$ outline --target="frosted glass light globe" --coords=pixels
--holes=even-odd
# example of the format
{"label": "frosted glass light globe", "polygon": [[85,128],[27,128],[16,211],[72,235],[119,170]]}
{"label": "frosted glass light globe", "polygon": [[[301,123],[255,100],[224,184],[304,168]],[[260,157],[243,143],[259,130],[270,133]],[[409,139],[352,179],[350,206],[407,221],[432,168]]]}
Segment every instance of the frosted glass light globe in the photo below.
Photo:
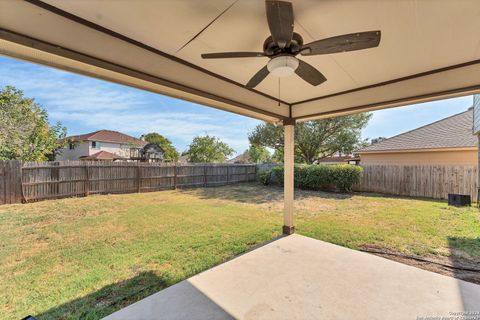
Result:
{"label": "frosted glass light globe", "polygon": [[299,63],[298,59],[292,56],[280,56],[272,59],[267,63],[267,68],[272,75],[279,77],[286,77],[292,75],[298,67]]}

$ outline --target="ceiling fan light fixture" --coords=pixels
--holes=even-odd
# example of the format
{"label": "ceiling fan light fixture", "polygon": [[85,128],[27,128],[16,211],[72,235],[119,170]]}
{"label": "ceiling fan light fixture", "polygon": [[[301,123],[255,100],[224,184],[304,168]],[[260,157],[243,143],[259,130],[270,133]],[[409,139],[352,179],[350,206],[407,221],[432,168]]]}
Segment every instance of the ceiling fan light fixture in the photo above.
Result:
{"label": "ceiling fan light fixture", "polygon": [[272,59],[268,62],[267,67],[269,72],[273,75],[279,77],[286,77],[292,75],[298,67],[299,63],[298,59],[292,56],[280,56]]}

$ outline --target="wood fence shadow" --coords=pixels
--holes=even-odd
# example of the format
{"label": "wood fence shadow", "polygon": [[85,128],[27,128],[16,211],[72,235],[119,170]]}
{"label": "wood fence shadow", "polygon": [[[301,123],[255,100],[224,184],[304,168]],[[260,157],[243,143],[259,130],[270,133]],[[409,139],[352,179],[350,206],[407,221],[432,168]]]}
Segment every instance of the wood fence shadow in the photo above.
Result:
{"label": "wood fence shadow", "polygon": [[[193,189],[182,189],[179,191],[203,199],[215,199],[233,201],[242,203],[261,204],[272,202],[279,202],[283,201],[283,188],[277,185],[269,186],[264,186],[257,183],[246,182],[237,184],[218,187],[213,187]],[[355,194],[349,193],[342,193],[318,191],[312,191],[295,189],[295,200],[301,200],[311,198],[320,198],[342,200],[350,199]]]}
{"label": "wood fence shadow", "polygon": [[366,196],[374,198],[383,198],[398,199],[411,200],[422,201],[440,203],[446,203],[446,200],[442,199],[436,199],[427,197],[415,196],[396,195],[380,193],[381,192],[369,192],[355,191],[354,194],[358,196]]}

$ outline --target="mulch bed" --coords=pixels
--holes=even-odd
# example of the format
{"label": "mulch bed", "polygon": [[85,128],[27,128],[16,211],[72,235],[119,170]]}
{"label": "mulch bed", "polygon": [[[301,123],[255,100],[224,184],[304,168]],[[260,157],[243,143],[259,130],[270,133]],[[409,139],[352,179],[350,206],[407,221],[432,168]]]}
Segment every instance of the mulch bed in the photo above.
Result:
{"label": "mulch bed", "polygon": [[409,265],[433,272],[452,277],[469,282],[480,284],[480,259],[470,259],[451,257],[427,256],[429,257],[407,255],[374,245],[363,245],[358,249],[361,251],[373,254],[378,256]]}

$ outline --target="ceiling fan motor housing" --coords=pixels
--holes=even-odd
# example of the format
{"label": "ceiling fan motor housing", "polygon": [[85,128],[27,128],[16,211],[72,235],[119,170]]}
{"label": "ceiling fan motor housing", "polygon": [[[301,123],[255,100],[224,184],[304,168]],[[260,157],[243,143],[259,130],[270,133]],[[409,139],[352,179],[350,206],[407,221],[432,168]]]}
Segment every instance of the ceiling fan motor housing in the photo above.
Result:
{"label": "ceiling fan motor housing", "polygon": [[286,77],[292,75],[298,67],[299,63],[298,59],[293,56],[288,55],[284,55],[273,58],[268,62],[267,67],[269,72],[273,75],[279,77]]}

